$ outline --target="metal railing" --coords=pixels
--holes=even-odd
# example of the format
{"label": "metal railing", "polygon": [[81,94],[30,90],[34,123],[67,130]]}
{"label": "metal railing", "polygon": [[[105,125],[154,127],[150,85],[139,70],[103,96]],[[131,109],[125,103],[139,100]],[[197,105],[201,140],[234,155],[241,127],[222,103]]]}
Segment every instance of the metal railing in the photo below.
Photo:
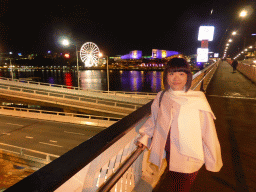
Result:
{"label": "metal railing", "polygon": [[116,117],[100,116],[84,114],[71,113],[61,112],[53,111],[41,110],[35,109],[21,108],[5,106],[0,106],[0,109],[6,110],[19,111],[25,112],[28,113],[46,114],[47,114],[59,116],[77,117],[83,119],[93,119],[109,121],[115,121],[115,122],[121,119],[121,118]]}
{"label": "metal railing", "polygon": [[1,79],[4,80],[17,82],[31,84],[35,85],[39,85],[51,87],[55,87],[65,89],[79,90],[83,91],[92,92],[108,94],[113,95],[122,95],[126,97],[128,96],[132,98],[132,97],[141,96],[145,97],[146,96],[155,96],[156,94],[157,93],[143,92],[134,92],[116,91],[107,91],[91,89],[84,89],[77,87],[63,85],[55,84],[46,83],[42,82],[30,81],[26,80],[14,79],[2,77],[0,77],[0,81]]}
{"label": "metal railing", "polygon": [[82,101],[92,103],[105,105],[109,106],[126,108],[131,109],[136,109],[142,106],[143,105],[137,104],[132,104],[123,102],[113,101],[96,98],[85,96],[79,96],[68,94],[61,93],[50,91],[44,90],[46,91],[40,90],[31,89],[25,88],[21,88],[16,86],[6,85],[0,85],[0,88],[3,89],[21,92],[45,96],[52,97],[50,96],[60,98],[73,100],[78,101]]}
{"label": "metal railing", "polygon": [[[28,165],[35,167],[40,168],[51,162],[53,160],[60,157],[60,156],[52,154],[39,151],[21,147],[16,146],[4,143],[0,143],[0,150],[1,150],[6,153],[6,152],[11,154],[8,155],[16,155],[20,158],[26,160],[27,160],[31,163]],[[44,156],[46,158],[41,158]]]}
{"label": "metal railing", "polygon": [[[141,180],[146,181],[152,188],[154,184],[158,180],[161,174],[153,170],[148,161],[148,151],[143,151],[135,145],[135,142],[139,136],[138,132],[141,127],[149,117],[151,112],[152,101],[145,105],[119,121],[78,146],[47,165],[8,189],[5,191],[13,191],[23,189],[27,191],[84,191],[82,192],[91,191],[131,191],[138,186]],[[209,66],[202,74],[202,72],[193,78],[192,89],[196,90],[205,89],[218,64],[218,63]],[[26,185],[26,188],[21,187]],[[165,168],[162,166],[161,170]]]}

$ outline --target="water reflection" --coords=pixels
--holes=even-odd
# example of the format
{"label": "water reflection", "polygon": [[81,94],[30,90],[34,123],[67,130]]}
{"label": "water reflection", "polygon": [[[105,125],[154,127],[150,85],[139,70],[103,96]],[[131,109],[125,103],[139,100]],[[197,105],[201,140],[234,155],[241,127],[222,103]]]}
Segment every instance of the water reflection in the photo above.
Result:
{"label": "water reflection", "polygon": [[66,72],[65,74],[64,72],[65,82],[66,86],[73,86],[72,75],[72,73],[70,72]]}
{"label": "water reflection", "polygon": [[[110,84],[110,91],[121,91],[144,92],[159,92],[163,87],[162,78],[164,73],[160,71],[130,71],[110,70],[109,76]],[[19,78],[38,77],[36,81],[44,82],[54,84],[59,84],[69,86],[73,86],[77,87],[77,71],[53,70],[16,70],[15,73],[16,77]],[[83,89],[107,90],[107,74],[106,70],[85,70],[80,72],[80,84]],[[11,77],[10,71],[6,70],[0,70],[1,76],[7,77]]]}
{"label": "water reflection", "polygon": [[82,89],[91,89],[100,90],[104,90],[105,80],[105,74],[98,70],[87,70],[85,71],[81,71],[80,74],[80,84]]}

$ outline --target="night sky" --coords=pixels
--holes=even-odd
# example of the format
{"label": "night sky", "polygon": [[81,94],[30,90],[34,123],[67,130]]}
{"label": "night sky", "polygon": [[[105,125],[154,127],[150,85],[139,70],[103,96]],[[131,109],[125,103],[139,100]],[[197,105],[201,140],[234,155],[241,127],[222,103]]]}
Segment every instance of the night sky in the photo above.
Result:
{"label": "night sky", "polygon": [[[234,29],[239,28],[242,34],[256,33],[256,16],[255,18],[256,5],[253,1],[219,0],[191,1],[110,1],[96,1],[13,1],[1,0],[0,25],[0,52],[7,52],[11,51],[15,53],[22,52],[23,54],[36,53],[45,53],[49,50],[54,51],[61,51],[63,48],[59,43],[60,38],[67,37],[77,44],[79,47],[84,43],[90,41],[95,42],[103,53],[112,56],[125,54],[132,50],[142,50],[144,55],[151,55],[151,49],[162,49],[178,51],[187,54],[195,54],[197,49],[201,44],[197,40],[199,25],[211,25],[215,26],[215,30],[214,41],[209,43],[209,47],[210,51],[222,53],[229,35]],[[239,13],[243,8],[250,9],[249,16],[242,21],[239,17]],[[239,35],[234,43],[234,47],[229,49],[236,51],[241,44]]]}

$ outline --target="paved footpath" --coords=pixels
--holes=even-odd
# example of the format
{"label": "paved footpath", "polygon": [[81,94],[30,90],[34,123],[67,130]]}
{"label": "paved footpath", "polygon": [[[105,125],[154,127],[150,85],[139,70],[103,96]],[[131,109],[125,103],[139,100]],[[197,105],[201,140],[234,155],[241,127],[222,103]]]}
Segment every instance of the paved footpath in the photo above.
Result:
{"label": "paved footpath", "polygon": [[[207,171],[204,165],[200,170],[196,179],[192,187],[191,192],[214,192],[218,191],[225,192],[255,192],[256,190],[256,85],[253,83],[239,72],[233,73],[232,67],[226,62],[221,62],[208,87],[206,92],[207,98],[217,119],[215,122],[217,132],[221,147],[223,162],[224,165],[220,172],[214,173]],[[162,186],[153,191],[167,191],[164,183],[171,182],[165,179],[163,179],[161,183]]]}

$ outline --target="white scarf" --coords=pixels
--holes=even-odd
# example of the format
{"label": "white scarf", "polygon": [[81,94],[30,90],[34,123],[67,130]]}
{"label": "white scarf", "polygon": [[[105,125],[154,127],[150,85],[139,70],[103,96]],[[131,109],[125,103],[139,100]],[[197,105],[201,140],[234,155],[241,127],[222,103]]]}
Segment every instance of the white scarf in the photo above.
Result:
{"label": "white scarf", "polygon": [[168,92],[171,99],[178,103],[180,106],[180,111],[178,119],[179,140],[180,148],[180,153],[184,155],[188,156],[204,161],[204,156],[202,140],[202,135],[201,130],[199,110],[210,112],[213,118],[216,119],[206,98],[204,93],[200,91],[190,91],[186,92],[182,91],[175,91],[169,90]]}

